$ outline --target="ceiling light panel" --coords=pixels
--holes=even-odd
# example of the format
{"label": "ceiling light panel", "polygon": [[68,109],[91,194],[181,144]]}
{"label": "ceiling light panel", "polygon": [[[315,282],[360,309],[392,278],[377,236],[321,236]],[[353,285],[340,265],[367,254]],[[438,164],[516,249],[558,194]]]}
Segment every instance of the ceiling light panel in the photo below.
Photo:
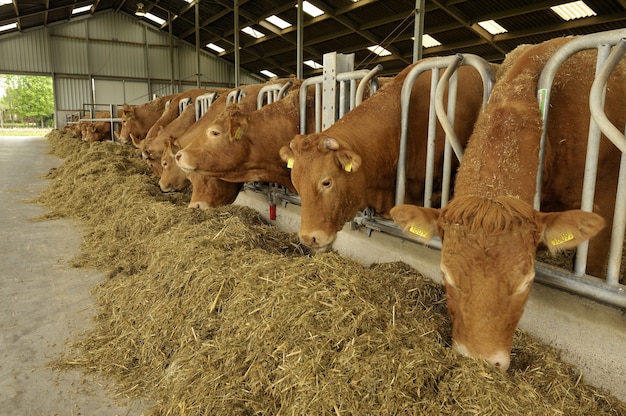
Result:
{"label": "ceiling light panel", "polygon": [[274,25],[284,30],[285,29],[292,26],[292,24],[286,21],[275,15],[272,15],[265,19],[265,20]]}
{"label": "ceiling light panel", "polygon": [[493,20],[488,20],[486,21],[478,22],[478,26],[479,25],[484,29],[490,33],[490,34],[495,35],[508,32],[507,29],[506,29],[499,24]]}
{"label": "ceiling light panel", "polygon": [[560,17],[564,20],[567,21],[579,19],[594,16],[596,16],[596,12],[589,7],[584,1],[574,1],[549,8],[556,13]]}

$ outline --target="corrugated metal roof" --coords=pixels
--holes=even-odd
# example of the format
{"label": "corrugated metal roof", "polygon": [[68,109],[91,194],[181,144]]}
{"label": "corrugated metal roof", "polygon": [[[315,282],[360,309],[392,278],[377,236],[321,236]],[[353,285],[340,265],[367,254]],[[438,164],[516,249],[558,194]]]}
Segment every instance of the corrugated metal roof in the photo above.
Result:
{"label": "corrugated metal roof", "polygon": [[[597,13],[596,17],[564,22],[548,8],[568,0],[508,0],[504,1],[482,0],[425,0],[425,33],[432,34],[443,46],[423,49],[423,57],[461,52],[475,53],[491,61],[501,61],[506,53],[519,44],[532,43],[558,36],[591,33],[626,26],[626,0],[584,0]],[[324,11],[324,15],[314,18],[304,14],[303,43],[303,60],[313,59],[319,62],[326,52],[355,53],[355,63],[365,62],[369,65],[383,63],[383,75],[395,74],[412,61],[415,0],[378,1],[374,0],[339,0],[333,1],[307,0]],[[266,36],[256,40],[245,34],[240,34],[241,58],[241,68],[254,73],[266,68],[280,76],[294,75],[297,71],[296,36],[297,1],[269,0],[239,0],[239,27],[251,26]],[[75,7],[95,4],[88,13],[96,14],[111,10],[134,17],[138,3],[143,2],[145,10],[166,20],[171,17],[173,35],[195,46],[196,39],[196,5],[182,0],[74,0],[36,1],[14,0],[13,4],[0,7],[0,26],[17,21],[19,31],[24,32],[54,23],[73,22],[72,11]],[[234,2],[223,0],[199,0],[198,7],[200,45],[204,50],[206,43],[213,42],[226,50],[219,57],[234,64]],[[493,19],[509,30],[506,34],[493,36],[475,27],[478,21]],[[379,43],[392,52],[390,57],[372,59],[366,47]],[[291,23],[292,27],[282,30],[263,20],[274,14]],[[304,66],[304,76],[310,76],[319,72]],[[170,31],[166,22],[159,30]]]}

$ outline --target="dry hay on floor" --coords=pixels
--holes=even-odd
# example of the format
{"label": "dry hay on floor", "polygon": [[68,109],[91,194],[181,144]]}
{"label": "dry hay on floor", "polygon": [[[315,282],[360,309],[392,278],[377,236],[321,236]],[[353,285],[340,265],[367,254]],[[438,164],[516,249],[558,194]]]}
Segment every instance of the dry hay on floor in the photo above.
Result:
{"label": "dry hay on floor", "polygon": [[207,211],[189,210],[184,203],[161,194],[134,149],[98,142],[68,155],[41,199],[56,215],[84,220],[89,231],[77,263],[108,270],[109,278],[94,289],[98,302],[94,329],[71,341],[69,352],[55,362],[58,367],[74,367],[105,374],[115,380],[115,397],[145,397],[155,404],[149,415],[366,415],[418,414],[439,415],[575,415],[626,414],[626,406],[610,396],[583,383],[578,371],[560,361],[557,352],[518,330],[515,336],[511,370],[504,375],[483,362],[460,357],[449,349],[450,329],[442,288],[402,264],[383,264],[367,268],[332,253],[312,255],[299,245],[296,236],[279,232],[246,207],[230,206]]}

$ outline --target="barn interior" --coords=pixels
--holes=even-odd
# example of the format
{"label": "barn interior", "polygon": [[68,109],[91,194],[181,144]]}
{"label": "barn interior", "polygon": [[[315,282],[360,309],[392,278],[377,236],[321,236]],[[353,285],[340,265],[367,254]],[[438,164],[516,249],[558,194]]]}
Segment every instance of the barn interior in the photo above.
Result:
{"label": "barn interior", "polygon": [[[323,74],[323,55],[332,52],[354,56],[354,70],[369,70],[381,64],[379,75],[392,77],[417,59],[458,54],[474,54],[496,64],[520,44],[535,44],[556,37],[597,33],[626,27],[626,1],[586,0],[576,6],[587,15],[563,17],[559,13],[563,1],[511,1],[435,0],[303,2],[314,6],[318,11],[298,13],[302,1],[191,1],[181,0],[143,1],[115,0],[34,2],[0,0],[0,55],[0,73],[52,76],[55,84],[56,124],[61,129],[68,115],[93,108],[97,104],[139,103],[165,92],[180,92],[198,87],[228,87],[263,82],[274,77],[308,78]],[[141,403],[117,409],[98,388],[84,394],[76,392],[85,379],[80,373],[70,380],[39,371],[53,351],[59,351],[66,330],[75,333],[88,326],[88,316],[74,320],[73,314],[83,314],[90,300],[89,291],[103,275],[57,266],[59,255],[67,260],[78,249],[82,231],[63,221],[55,224],[31,223],[28,218],[38,215],[38,209],[22,208],[22,199],[34,197],[46,184],[38,177],[60,162],[42,154],[44,146],[34,140],[31,145],[3,142],[4,198],[10,216],[4,225],[11,234],[5,241],[2,275],[9,277],[22,270],[14,279],[17,286],[6,287],[3,297],[27,300],[35,291],[54,292],[60,306],[33,313],[42,306],[34,302],[31,309],[19,310],[21,321],[5,320],[14,335],[3,350],[19,352],[5,355],[6,362],[23,362],[19,376],[5,373],[6,403],[22,406],[13,415],[35,407],[28,400],[41,402],[38,410],[52,409],[69,397],[72,406],[86,414],[141,413]],[[520,326],[546,343],[562,349],[565,360],[577,364],[588,380],[622,400],[626,401],[624,309],[544,285],[536,285]],[[433,280],[439,281],[438,251],[382,233],[358,230],[347,224],[334,247],[340,254],[366,264],[403,261]],[[278,220],[269,216],[267,196],[249,190],[242,192],[236,204],[254,208],[279,229],[293,233],[298,231],[299,208],[289,202],[278,206]],[[11,250],[18,238],[27,240],[21,244],[36,247],[36,257],[49,258],[49,264],[24,267]],[[25,177],[25,168],[14,155],[32,151],[32,158],[45,160]],[[42,377],[37,388],[18,401],[13,400],[30,381],[23,375],[31,371]],[[43,324],[25,337],[21,328],[35,319]],[[32,277],[33,271],[48,276],[46,284],[38,287]],[[40,243],[31,227],[39,227],[46,244]],[[19,283],[30,280],[34,283],[23,293]],[[619,287],[610,294],[623,298],[623,289]],[[68,288],[57,284],[56,278],[70,283]],[[16,316],[9,305],[4,316]],[[25,349],[24,345],[42,344],[36,348]]]}

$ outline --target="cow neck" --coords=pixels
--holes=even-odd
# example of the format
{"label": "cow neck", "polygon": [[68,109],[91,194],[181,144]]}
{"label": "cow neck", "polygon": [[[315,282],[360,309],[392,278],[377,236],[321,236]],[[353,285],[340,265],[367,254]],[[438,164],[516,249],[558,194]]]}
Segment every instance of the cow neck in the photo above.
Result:
{"label": "cow neck", "polygon": [[507,72],[495,85],[486,109],[479,117],[469,141],[456,179],[455,196],[471,195],[489,198],[500,196],[513,196],[532,204],[535,193],[539,146],[542,124],[540,111],[536,96],[538,76],[548,58],[552,55],[547,49],[555,50],[562,43],[539,46],[527,49],[513,64],[509,64]]}
{"label": "cow neck", "polygon": [[290,172],[280,158],[279,153],[280,148],[289,144],[290,140],[299,132],[299,95],[296,90],[283,99],[267,105],[260,109],[247,114],[247,131],[241,140],[247,140],[249,145],[249,152],[243,165],[229,174],[227,178],[232,181],[255,181],[274,182],[294,190],[290,178]]}

